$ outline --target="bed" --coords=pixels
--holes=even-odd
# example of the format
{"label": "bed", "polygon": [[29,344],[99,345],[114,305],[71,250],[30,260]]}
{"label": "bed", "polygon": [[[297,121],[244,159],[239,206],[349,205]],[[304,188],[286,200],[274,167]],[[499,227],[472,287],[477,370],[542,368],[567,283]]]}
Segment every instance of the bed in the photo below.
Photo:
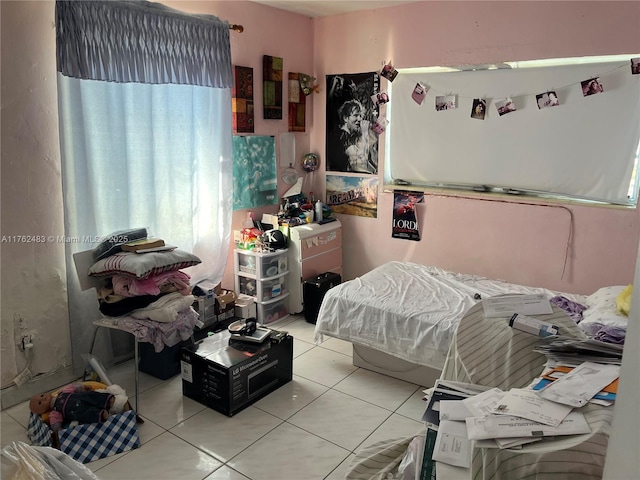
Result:
{"label": "bed", "polygon": [[549,298],[561,295],[573,302],[584,303],[586,296],[555,292],[547,289],[524,286],[474,275],[449,272],[437,267],[408,262],[390,261],[359,277],[336,286],[326,293],[319,312],[315,330],[315,342],[322,342],[325,335],[353,343],[353,361],[355,365],[428,387],[439,377],[452,339],[460,320],[466,311],[484,298],[504,294],[544,294]]}

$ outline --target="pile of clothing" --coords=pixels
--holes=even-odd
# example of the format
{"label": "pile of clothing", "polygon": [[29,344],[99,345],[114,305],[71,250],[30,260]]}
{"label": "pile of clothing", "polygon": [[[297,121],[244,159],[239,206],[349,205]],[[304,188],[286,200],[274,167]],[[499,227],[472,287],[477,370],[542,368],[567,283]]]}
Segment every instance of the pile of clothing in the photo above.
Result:
{"label": "pile of clothing", "polygon": [[[118,328],[132,333],[138,341],[152,343],[155,351],[159,352],[166,346],[170,347],[192,336],[194,329],[203,325],[193,307],[194,297],[191,293],[190,276],[180,269],[201,263],[200,259],[194,255],[164,244],[163,240],[154,239],[146,243],[146,228],[141,231],[120,232],[110,236],[111,243],[103,243],[94,250],[95,263],[90,268],[89,275],[104,278],[104,285],[98,292],[100,312],[117,322]],[[144,247],[152,243],[163,245],[156,247],[135,249],[141,245]],[[131,239],[141,235],[145,237]]]}
{"label": "pile of clothing", "polygon": [[605,286],[585,298],[585,305],[570,301],[564,297],[558,296],[551,299],[551,303],[564,310],[578,325],[588,338],[608,343],[623,345],[625,341],[633,286],[629,285]]}

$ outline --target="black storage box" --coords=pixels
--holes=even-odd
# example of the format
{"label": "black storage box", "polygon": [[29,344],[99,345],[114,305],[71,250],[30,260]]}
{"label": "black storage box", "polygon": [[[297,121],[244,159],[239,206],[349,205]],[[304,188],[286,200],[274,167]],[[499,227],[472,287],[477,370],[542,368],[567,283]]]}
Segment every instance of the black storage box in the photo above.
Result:
{"label": "black storage box", "polygon": [[288,335],[278,341],[270,337],[262,343],[239,342],[235,340],[230,341],[230,333],[225,330],[214,335],[207,337],[193,346],[181,349],[182,386],[184,395],[228,416],[232,416],[291,380],[293,371],[293,337]]}
{"label": "black storage box", "polygon": [[155,352],[153,344],[146,342],[142,342],[138,344],[139,352],[139,371],[146,373],[160,379],[165,380],[174,376],[180,373],[180,349],[193,344],[193,340],[189,339],[170,347],[165,346],[160,352]]}
{"label": "black storage box", "polygon": [[341,275],[331,272],[326,272],[304,282],[303,287],[303,299],[305,320],[310,323],[316,323],[321,304],[325,294],[331,288],[341,283]]}

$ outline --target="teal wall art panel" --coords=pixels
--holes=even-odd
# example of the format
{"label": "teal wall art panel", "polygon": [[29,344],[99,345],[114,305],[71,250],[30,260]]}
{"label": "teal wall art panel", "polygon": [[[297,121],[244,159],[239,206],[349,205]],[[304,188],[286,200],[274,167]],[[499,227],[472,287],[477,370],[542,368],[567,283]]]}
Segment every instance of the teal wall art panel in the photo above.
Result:
{"label": "teal wall art panel", "polygon": [[277,173],[275,136],[233,136],[233,171],[234,197],[233,210],[239,210],[278,204],[277,185]]}

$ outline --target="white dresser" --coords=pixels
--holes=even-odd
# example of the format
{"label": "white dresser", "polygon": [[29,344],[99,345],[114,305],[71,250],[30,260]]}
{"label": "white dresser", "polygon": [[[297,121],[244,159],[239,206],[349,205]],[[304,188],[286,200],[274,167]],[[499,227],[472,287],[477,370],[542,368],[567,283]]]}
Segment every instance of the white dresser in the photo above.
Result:
{"label": "white dresser", "polygon": [[303,292],[302,285],[304,281],[326,272],[333,272],[342,275],[342,230],[340,220],[323,224],[314,223],[292,227],[289,233],[289,313],[299,313],[303,311]]}

